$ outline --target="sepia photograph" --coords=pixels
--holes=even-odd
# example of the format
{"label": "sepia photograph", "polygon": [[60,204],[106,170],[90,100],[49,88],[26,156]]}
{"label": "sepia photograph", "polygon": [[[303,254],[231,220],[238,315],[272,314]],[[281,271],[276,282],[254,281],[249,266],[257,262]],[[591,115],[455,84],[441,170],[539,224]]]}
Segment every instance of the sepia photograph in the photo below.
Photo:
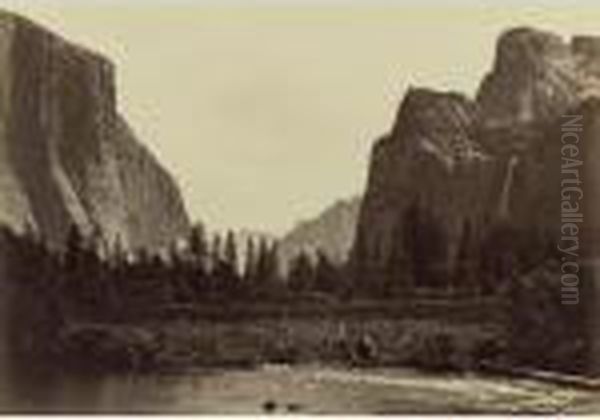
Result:
{"label": "sepia photograph", "polygon": [[446,415],[600,415],[600,5],[593,1],[389,0],[239,0],[0,0],[0,415]]}

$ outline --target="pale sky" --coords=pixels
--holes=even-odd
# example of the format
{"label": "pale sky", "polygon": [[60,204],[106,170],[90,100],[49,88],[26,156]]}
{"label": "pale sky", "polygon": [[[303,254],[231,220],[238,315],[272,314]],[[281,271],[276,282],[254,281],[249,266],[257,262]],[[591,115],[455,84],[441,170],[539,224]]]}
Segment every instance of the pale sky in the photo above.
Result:
{"label": "pale sky", "polygon": [[414,85],[473,94],[482,76],[491,67],[496,36],[505,28],[526,25],[552,30],[560,34],[585,33],[600,35],[600,7],[583,6],[555,7],[519,7],[516,1],[502,9],[474,5],[476,1],[463,1],[461,7],[442,7],[432,0],[361,6],[354,3],[329,1],[326,7],[313,0],[309,6],[277,5],[273,0],[242,7],[229,0],[226,7],[191,1],[80,1],[75,2],[43,1],[0,1],[0,5],[23,14],[64,35],[68,39],[103,53],[117,65],[119,106],[140,137],[179,181],[191,218],[204,220],[211,228],[245,228],[282,234],[299,220],[312,217],[336,200],[362,192],[365,184],[370,149],[375,139],[389,129],[406,86]]}

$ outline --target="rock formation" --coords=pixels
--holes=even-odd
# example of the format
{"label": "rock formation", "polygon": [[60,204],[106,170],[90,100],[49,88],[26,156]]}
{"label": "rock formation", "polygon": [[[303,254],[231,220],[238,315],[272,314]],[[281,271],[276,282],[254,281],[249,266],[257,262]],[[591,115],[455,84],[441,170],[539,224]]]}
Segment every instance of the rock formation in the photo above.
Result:
{"label": "rock formation", "polygon": [[156,249],[166,245],[187,231],[188,220],[180,194],[173,180],[144,146],[137,141],[132,131],[117,110],[114,69],[113,65],[103,57],[68,42],[26,19],[4,12],[0,16],[0,153],[0,223],[19,231],[27,226],[42,234],[50,243],[61,244],[69,226],[74,223],[89,234],[100,236],[109,244],[118,238],[130,249],[141,247]]}
{"label": "rock formation", "polygon": [[283,266],[287,267],[290,261],[303,251],[310,255],[314,255],[319,251],[324,253],[333,263],[340,264],[346,261],[353,242],[361,200],[360,196],[338,201],[314,218],[300,223],[284,236],[279,243],[279,254]]}
{"label": "rock formation", "polygon": [[484,78],[474,99],[455,93],[443,93],[421,88],[408,89],[392,129],[375,144],[372,153],[368,183],[359,218],[352,260],[364,269],[363,275],[365,283],[383,269],[392,272],[389,264],[398,250],[405,247],[401,233],[406,231],[407,216],[413,206],[426,213],[431,224],[436,224],[445,240],[441,260],[447,275],[451,275],[459,250],[459,244],[467,226],[474,235],[483,236],[493,225],[504,224],[518,231],[527,232],[527,237],[554,243],[560,224],[560,181],[561,177],[560,142],[562,114],[576,112],[600,94],[600,37],[575,37],[568,42],[553,34],[526,28],[518,28],[506,32],[499,38],[493,68]]}

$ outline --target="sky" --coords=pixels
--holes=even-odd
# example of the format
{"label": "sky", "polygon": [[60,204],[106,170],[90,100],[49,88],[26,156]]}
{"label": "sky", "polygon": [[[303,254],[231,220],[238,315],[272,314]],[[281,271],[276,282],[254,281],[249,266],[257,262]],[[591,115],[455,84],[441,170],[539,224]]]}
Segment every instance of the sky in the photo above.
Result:
{"label": "sky", "polygon": [[460,91],[472,96],[493,62],[495,39],[506,28],[529,25],[568,36],[575,33],[600,34],[600,7],[591,2],[532,1],[526,9],[517,1],[500,2],[467,0],[452,3],[430,0],[361,2],[312,0],[306,3],[260,0],[243,3],[227,0],[219,2],[183,0],[3,1],[0,6],[26,15],[75,42],[104,54],[116,64],[119,106],[139,137],[179,181],[190,216],[216,229],[241,228],[281,234],[301,220],[310,219],[337,200],[363,192],[366,182],[370,149],[377,138],[389,130],[405,90],[409,85]]}

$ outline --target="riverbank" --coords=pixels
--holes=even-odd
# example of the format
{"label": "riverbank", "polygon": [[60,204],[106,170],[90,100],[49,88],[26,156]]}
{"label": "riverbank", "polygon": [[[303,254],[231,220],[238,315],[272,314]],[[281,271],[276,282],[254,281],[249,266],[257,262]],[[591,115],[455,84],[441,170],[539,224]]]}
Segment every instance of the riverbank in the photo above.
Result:
{"label": "riverbank", "polygon": [[131,324],[70,323],[60,331],[53,349],[55,354],[74,368],[102,371],[180,371],[195,367],[253,367],[268,364],[282,364],[297,365],[316,364],[352,367],[410,366],[433,371],[474,371],[479,369],[481,361],[501,358],[506,339],[502,330],[493,324],[471,324],[444,322],[439,320],[376,318],[364,319],[265,318],[232,321],[184,320]]}

